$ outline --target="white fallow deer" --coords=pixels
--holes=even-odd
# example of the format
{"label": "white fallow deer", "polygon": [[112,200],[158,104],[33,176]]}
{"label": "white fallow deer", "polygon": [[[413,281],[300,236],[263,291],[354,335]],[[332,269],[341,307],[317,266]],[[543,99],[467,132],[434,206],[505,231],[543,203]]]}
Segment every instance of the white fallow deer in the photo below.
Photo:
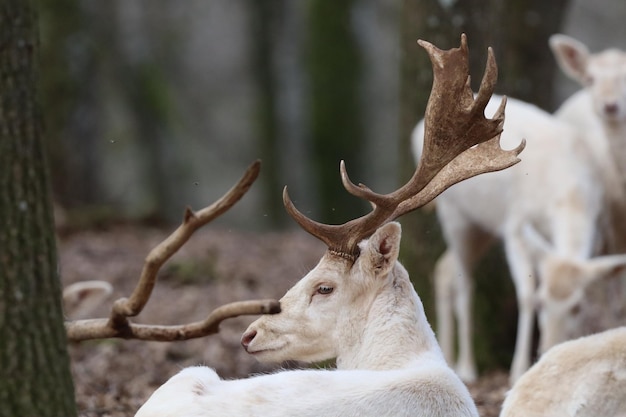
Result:
{"label": "white fallow deer", "polygon": [[621,417],[626,416],[626,327],[621,327],[562,343],[551,348],[516,382],[507,394],[499,417],[587,417],[610,416]]}
{"label": "white fallow deer", "polygon": [[560,68],[568,77],[580,84],[583,88],[571,96],[560,107],[554,115],[575,127],[588,142],[597,164],[602,170],[606,182],[612,185],[618,196],[623,199],[626,194],[626,52],[615,48],[611,48],[598,53],[591,53],[586,45],[577,40],[563,34],[555,34],[549,39],[549,44]]}
{"label": "white fallow deer", "polygon": [[336,358],[337,370],[295,370],[237,380],[222,380],[208,367],[186,368],[159,388],[137,413],[135,417],[196,416],[377,416],[478,416],[475,404],[463,383],[447,365],[425,316],[422,304],[398,258],[401,233],[400,225],[392,220],[425,204],[450,185],[480,173],[506,168],[516,163],[523,144],[511,151],[503,151],[498,143],[504,117],[504,102],[493,119],[485,119],[483,111],[493,91],[497,70],[491,49],[481,88],[475,100],[468,84],[468,50],[464,35],[459,48],[443,51],[424,41],[419,42],[428,52],[433,63],[434,81],[426,113],[426,142],[423,161],[409,182],[391,194],[379,195],[363,185],[355,185],[349,179],[342,161],[341,168],[342,183],[349,193],[372,202],[372,212],[341,225],[324,225],[308,219],[295,208],[285,189],[283,196],[287,212],[307,231],[323,241],[329,248],[315,268],[281,298],[281,314],[262,317],[250,325],[241,338],[247,352],[264,361],[296,360],[313,362]]}
{"label": "white fallow deer", "polygon": [[[609,231],[610,215],[606,209],[609,198],[600,173],[590,157],[587,145],[570,126],[533,105],[509,98],[502,142],[504,148],[512,146],[522,136],[528,143],[521,163],[509,169],[470,179],[448,189],[436,199],[436,209],[448,250],[437,261],[434,274],[437,315],[437,335],[448,363],[456,363],[457,373],[468,383],[477,377],[473,345],[473,284],[472,269],[495,239],[503,241],[507,261],[515,287],[519,313],[516,343],[510,377],[513,382],[531,365],[533,327],[536,307],[540,318],[540,342],[543,348],[564,340],[565,333],[552,331],[565,322],[571,327],[576,327],[579,319],[572,310],[556,310],[547,305],[536,306],[537,280],[547,282],[569,280],[570,284],[578,281],[576,276],[609,277],[614,270],[605,268],[603,262],[593,259],[602,249]],[[530,223],[551,242],[559,256],[549,268],[537,275],[537,261],[525,241],[522,225]],[[416,126],[412,141],[417,159],[422,153],[423,121]],[[456,317],[458,340],[458,361],[454,356],[454,317]],[[497,101],[495,97],[486,109],[488,113],[494,111]],[[626,264],[626,256],[621,256],[621,262]]]}
{"label": "white fallow deer", "polygon": [[[538,319],[542,333],[539,343],[539,352],[545,352],[552,347],[575,336],[580,337],[583,326],[581,322],[580,314],[589,303],[587,290],[594,284],[604,279],[620,276],[626,269],[626,256],[621,254],[598,256],[588,259],[567,258],[539,233],[530,222],[522,226],[524,238],[535,262],[536,269],[540,278],[535,295],[535,302],[538,307]],[[605,304],[603,308],[609,310]]]}

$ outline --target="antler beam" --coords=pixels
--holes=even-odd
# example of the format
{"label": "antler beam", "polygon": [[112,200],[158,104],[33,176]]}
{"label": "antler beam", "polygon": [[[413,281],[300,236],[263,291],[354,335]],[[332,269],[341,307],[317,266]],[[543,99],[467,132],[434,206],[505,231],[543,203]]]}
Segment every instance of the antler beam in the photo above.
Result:
{"label": "antler beam", "polygon": [[217,332],[219,323],[225,319],[242,315],[273,314],[280,312],[280,303],[275,300],[258,300],[232,303],[219,307],[209,314],[205,321],[176,326],[160,326],[131,323],[128,318],[138,315],[148,302],[156,282],[157,274],[162,265],[185,244],[195,231],[231,208],[246,193],[257,178],[260,170],[260,161],[255,161],[248,168],[238,183],[216,202],[194,213],[189,207],[185,211],[182,224],[167,238],[153,249],[147,257],[139,280],[130,297],[115,300],[109,319],[72,320],[65,323],[68,339],[74,341],[111,337],[132,338],[144,340],[173,341],[200,337]]}
{"label": "antler beam", "polygon": [[486,68],[478,93],[474,96],[470,86],[468,49],[466,36],[462,34],[460,47],[444,51],[423,40],[417,41],[428,53],[433,66],[434,80],[425,115],[425,129],[424,148],[421,160],[413,176],[404,186],[389,194],[377,194],[363,184],[356,185],[349,179],[343,160],[340,165],[341,179],[346,190],[354,196],[368,200],[375,207],[368,214],[341,225],[325,225],[309,219],[295,208],[285,188],[283,198],[287,212],[307,231],[328,245],[329,250],[347,258],[355,259],[358,254],[358,242],[370,235],[381,225],[426,204],[451,185],[479,174],[504,169],[520,161],[518,156],[525,146],[524,139],[517,148],[507,151],[501,149],[499,142],[504,122],[505,98],[492,119],[484,117],[484,111],[493,93],[497,77],[497,67],[493,53],[489,47]]}

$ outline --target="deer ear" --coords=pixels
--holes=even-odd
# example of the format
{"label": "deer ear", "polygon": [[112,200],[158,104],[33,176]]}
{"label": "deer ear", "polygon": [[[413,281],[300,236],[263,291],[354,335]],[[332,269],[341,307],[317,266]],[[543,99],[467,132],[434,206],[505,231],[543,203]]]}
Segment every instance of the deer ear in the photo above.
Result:
{"label": "deer ear", "polygon": [[626,269],[626,255],[609,255],[593,258],[584,264],[585,277],[587,285],[594,281],[601,279],[608,279],[621,275]]}
{"label": "deer ear", "polygon": [[399,223],[395,222],[391,222],[380,227],[363,245],[360,256],[365,263],[364,267],[373,270],[376,276],[385,276],[393,267],[398,258],[401,236],[401,227]]}
{"label": "deer ear", "polygon": [[550,37],[549,44],[560,68],[569,77],[583,85],[587,85],[586,69],[589,56],[589,50],[584,44],[566,35],[557,34]]}

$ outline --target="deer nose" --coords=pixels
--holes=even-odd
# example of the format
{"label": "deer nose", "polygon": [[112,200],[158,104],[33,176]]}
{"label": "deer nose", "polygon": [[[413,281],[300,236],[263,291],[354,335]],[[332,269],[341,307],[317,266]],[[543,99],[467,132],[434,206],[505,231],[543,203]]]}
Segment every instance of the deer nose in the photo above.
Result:
{"label": "deer nose", "polygon": [[257,330],[252,330],[243,334],[241,339],[241,343],[245,350],[248,351],[249,344],[251,343],[257,334]]}
{"label": "deer nose", "polygon": [[605,113],[609,115],[615,115],[618,113],[619,109],[619,107],[617,103],[607,103],[606,105],[605,103],[604,109]]}

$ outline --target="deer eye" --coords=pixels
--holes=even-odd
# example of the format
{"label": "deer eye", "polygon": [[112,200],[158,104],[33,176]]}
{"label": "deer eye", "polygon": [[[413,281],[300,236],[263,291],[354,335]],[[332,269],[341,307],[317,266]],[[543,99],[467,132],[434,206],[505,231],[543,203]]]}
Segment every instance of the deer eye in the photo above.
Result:
{"label": "deer eye", "polygon": [[570,314],[573,315],[578,315],[581,311],[581,307],[580,303],[577,303],[571,307],[570,310]]}
{"label": "deer eye", "polygon": [[331,294],[334,289],[333,287],[326,285],[320,285],[317,290],[317,293],[323,295]]}

